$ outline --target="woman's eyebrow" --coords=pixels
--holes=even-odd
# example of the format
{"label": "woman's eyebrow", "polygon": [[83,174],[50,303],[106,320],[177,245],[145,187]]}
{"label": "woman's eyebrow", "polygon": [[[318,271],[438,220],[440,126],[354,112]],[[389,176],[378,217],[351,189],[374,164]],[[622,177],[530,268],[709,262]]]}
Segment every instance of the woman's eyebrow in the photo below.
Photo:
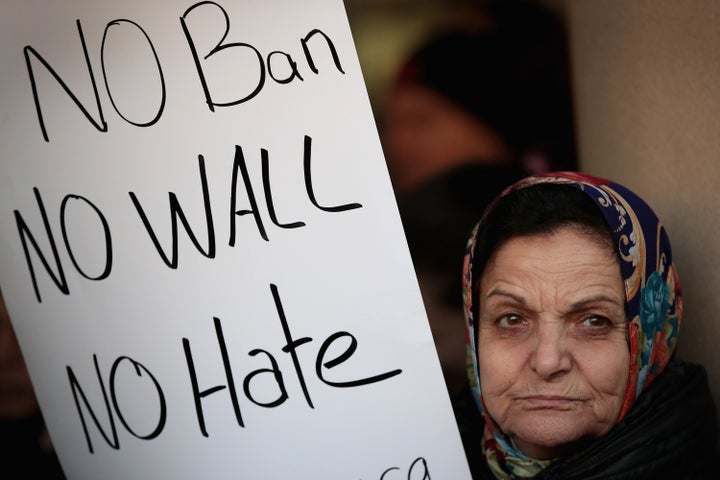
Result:
{"label": "woman's eyebrow", "polygon": [[616,306],[622,306],[623,301],[613,296],[603,294],[599,294],[571,303],[570,306],[570,310],[576,310],[581,309],[590,305],[598,303],[610,303]]}
{"label": "woman's eyebrow", "polygon": [[504,296],[510,298],[518,303],[523,306],[527,306],[527,302],[522,296],[512,293],[501,288],[496,287],[489,291],[485,297],[486,299],[495,296]]}

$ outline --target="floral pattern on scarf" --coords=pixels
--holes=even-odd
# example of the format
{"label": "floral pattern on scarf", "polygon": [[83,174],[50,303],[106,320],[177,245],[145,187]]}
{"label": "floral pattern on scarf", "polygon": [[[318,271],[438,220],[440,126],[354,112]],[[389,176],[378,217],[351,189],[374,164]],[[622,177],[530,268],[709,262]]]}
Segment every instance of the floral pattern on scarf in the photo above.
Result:
{"label": "floral pattern on scarf", "polygon": [[[565,184],[580,189],[594,201],[610,226],[620,258],[621,273],[624,281],[628,322],[628,342],[630,353],[630,371],[626,390],[618,421],[625,416],[639,396],[663,370],[673,354],[682,317],[682,296],[676,269],[673,265],[669,239],[663,226],[649,206],[640,198],[622,185],[600,178],[574,172],[552,172],[527,178],[507,188],[499,198],[512,191],[541,183]],[[514,446],[484,409],[480,385],[475,326],[472,301],[472,285],[480,278],[472,278],[473,253],[481,220],[475,228],[467,245],[463,273],[463,296],[466,320],[466,335],[468,358],[468,374],[476,402],[485,419],[486,428],[482,448],[487,463],[497,479],[515,479],[532,478],[549,465],[552,460],[538,460],[527,457]],[[491,203],[486,212],[492,209]]]}

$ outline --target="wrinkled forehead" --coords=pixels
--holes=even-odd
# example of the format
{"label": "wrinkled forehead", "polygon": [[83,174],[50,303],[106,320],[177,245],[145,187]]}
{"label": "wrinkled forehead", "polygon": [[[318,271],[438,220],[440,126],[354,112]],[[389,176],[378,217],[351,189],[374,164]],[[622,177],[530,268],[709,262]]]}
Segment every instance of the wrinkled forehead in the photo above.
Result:
{"label": "wrinkled forehead", "polygon": [[512,191],[544,183],[561,184],[576,188],[586,194],[597,206],[609,226],[620,261],[620,267],[625,287],[630,319],[639,311],[639,291],[647,278],[657,271],[667,282],[668,269],[672,262],[672,258],[669,240],[662,224],[648,204],[632,191],[617,183],[589,175],[573,173],[551,173],[527,178],[507,188],[501,197]]}

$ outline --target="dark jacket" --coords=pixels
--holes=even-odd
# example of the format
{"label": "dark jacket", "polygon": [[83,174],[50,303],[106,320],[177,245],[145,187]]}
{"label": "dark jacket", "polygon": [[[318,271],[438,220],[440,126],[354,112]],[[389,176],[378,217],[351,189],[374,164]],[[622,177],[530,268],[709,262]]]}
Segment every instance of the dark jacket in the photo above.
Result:
{"label": "dark jacket", "polygon": [[[552,464],[533,479],[536,480],[711,480],[720,478],[720,464],[716,450],[717,426],[715,409],[709,389],[706,373],[702,366],[673,360],[666,369],[640,397],[625,418],[606,435],[594,441],[581,451]],[[483,459],[480,446],[484,427],[483,420],[468,390],[454,401],[455,411],[466,453],[474,479],[494,479]]]}

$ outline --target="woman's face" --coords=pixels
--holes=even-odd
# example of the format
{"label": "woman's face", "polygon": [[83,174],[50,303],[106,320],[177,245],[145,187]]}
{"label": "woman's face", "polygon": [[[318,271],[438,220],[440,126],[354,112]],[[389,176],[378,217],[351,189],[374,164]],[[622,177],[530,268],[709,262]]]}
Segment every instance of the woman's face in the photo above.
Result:
{"label": "woman's face", "polygon": [[479,297],[479,333],[478,356],[482,394],[487,412],[523,453],[534,458],[555,458],[566,454],[585,439],[601,437],[614,426],[618,418],[629,374],[629,350],[626,337],[625,293],[619,266],[610,246],[574,228],[567,227],[549,235],[533,235],[510,239],[495,252],[481,278]]}

